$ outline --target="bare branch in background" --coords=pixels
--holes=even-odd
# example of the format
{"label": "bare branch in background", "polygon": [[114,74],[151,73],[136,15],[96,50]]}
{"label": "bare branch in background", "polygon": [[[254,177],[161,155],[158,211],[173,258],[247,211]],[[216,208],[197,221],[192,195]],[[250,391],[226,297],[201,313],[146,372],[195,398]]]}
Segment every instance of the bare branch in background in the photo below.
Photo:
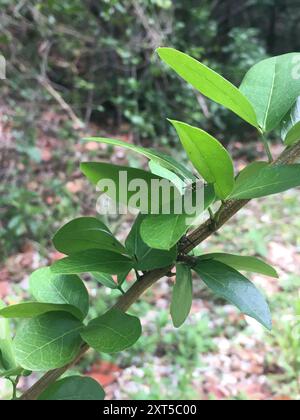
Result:
{"label": "bare branch in background", "polygon": [[[155,18],[152,17],[150,22],[149,16],[147,14],[145,9],[138,0],[133,2],[134,11],[137,17],[140,21],[145,30],[149,44],[149,48],[155,49],[159,46],[163,45],[164,41],[168,35],[172,33],[173,27],[173,19],[172,12],[166,13],[161,12],[161,15],[156,15]],[[153,23],[155,20],[155,26]]]}
{"label": "bare branch in background", "polygon": [[79,129],[84,127],[84,123],[80,120],[72,109],[66,102],[62,97],[53,87],[50,82],[47,78],[39,77],[38,76],[38,81],[48,92],[57,102],[61,107],[69,116],[73,122],[74,123],[74,127],[75,129]]}

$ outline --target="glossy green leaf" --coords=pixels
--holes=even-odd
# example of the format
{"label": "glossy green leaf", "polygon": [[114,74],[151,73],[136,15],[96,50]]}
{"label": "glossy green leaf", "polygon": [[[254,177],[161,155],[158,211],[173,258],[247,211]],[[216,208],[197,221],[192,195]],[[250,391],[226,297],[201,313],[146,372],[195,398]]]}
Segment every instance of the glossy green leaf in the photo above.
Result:
{"label": "glossy green leaf", "polygon": [[[6,319],[0,318],[0,372],[1,376],[7,374],[7,371],[14,370],[17,368],[17,362],[16,364],[14,353],[12,341],[12,335],[9,321]],[[0,307],[2,311],[6,306],[0,300]]]}
{"label": "glossy green leaf", "polygon": [[165,179],[167,179],[173,183],[181,193],[182,193],[184,189],[186,186],[186,182],[181,179],[176,173],[169,170],[162,166],[158,163],[156,161],[150,160],[149,163],[149,167],[152,173],[156,175]]}
{"label": "glossy green leaf", "polygon": [[232,191],[234,184],[234,172],[233,163],[229,154],[225,148],[213,137],[204,131],[200,129],[178,121],[171,121],[176,130],[184,148],[185,148],[189,158],[199,173],[205,180],[208,183],[214,184],[216,193],[221,199],[225,199]]}
{"label": "glossy green leaf", "polygon": [[121,253],[126,253],[125,249],[122,245],[111,233],[104,223],[97,219],[92,217],[81,217],[71,221],[62,227],[54,236],[53,241],[55,248],[59,251],[67,255],[83,251],[89,249],[103,249]]}
{"label": "glossy green leaf", "polygon": [[182,78],[205,96],[229,109],[247,122],[257,128],[258,126],[256,115],[252,105],[246,97],[234,85],[217,73],[203,64],[191,57],[179,51],[172,48],[158,48],[157,52],[161,59],[167,64]]}
{"label": "glossy green leaf", "polygon": [[117,289],[118,287],[118,286],[117,282],[115,282],[112,276],[105,273],[93,272],[91,273],[95,280],[104,286],[109,288],[112,289]]}
{"label": "glossy green leaf", "polygon": [[[179,194],[176,188],[170,190],[170,197],[165,197],[159,193],[159,189],[152,188],[154,181],[162,181],[163,179],[149,172],[143,170],[127,167],[118,166],[105,163],[81,163],[81,170],[89,180],[116,202],[121,203],[132,208],[136,208],[147,214],[153,212],[156,206],[160,209],[165,201],[169,202],[173,199],[175,190]],[[113,187],[106,188],[106,182],[103,183],[103,190],[99,185],[99,180],[109,180],[110,184],[113,180]],[[167,180],[166,185],[171,187],[171,183]]]}
{"label": "glossy green leaf", "polygon": [[264,161],[255,161],[246,166],[238,175],[236,179],[240,182],[247,180],[249,177],[250,176],[257,174],[260,169],[269,165],[269,163]]}
{"label": "glossy green leaf", "polygon": [[[0,370],[0,378],[10,378],[20,376],[26,376],[25,373],[24,369],[20,367],[15,367],[17,368],[6,370],[1,370],[1,367]],[[30,372],[32,371],[27,371]]]}
{"label": "glossy green leaf", "polygon": [[287,114],[282,122],[281,127],[281,135],[284,142],[288,147],[292,145],[300,140],[300,97],[298,97],[293,107]]}
{"label": "glossy green leaf", "polygon": [[184,323],[188,316],[190,312],[192,304],[193,295],[193,291],[192,276],[190,267],[180,263],[176,265],[176,280],[173,289],[170,311],[174,327],[178,328]]}
{"label": "glossy green leaf", "polygon": [[107,144],[128,149],[144,156],[151,160],[155,161],[165,168],[176,173],[181,179],[195,180],[195,178],[191,171],[188,170],[185,166],[181,164],[171,157],[161,152],[154,150],[145,148],[115,139],[103,138],[87,138],[83,140],[89,141],[93,141],[105,144]]}
{"label": "glossy green leaf", "polygon": [[112,309],[103,315],[91,321],[85,329],[81,333],[83,340],[91,347],[99,352],[108,353],[113,353],[122,351],[130,347],[138,340],[141,335],[142,330],[140,321],[137,317],[129,315],[117,309]]}
{"label": "glossy green leaf", "polygon": [[78,352],[82,343],[80,332],[83,327],[82,323],[71,315],[65,312],[52,312],[24,321],[18,329],[14,341],[14,345],[17,362],[25,369],[36,371],[44,371],[61,367],[67,364],[73,360]]}
{"label": "glossy green leaf", "polygon": [[235,199],[249,199],[262,197],[279,193],[298,186],[300,185],[300,164],[293,164],[295,165],[262,166],[248,176],[241,179],[237,178],[235,186],[230,198]]}
{"label": "glossy green leaf", "polygon": [[296,123],[285,136],[284,138],[284,142],[286,145],[287,146],[291,146],[296,143],[300,140],[300,121]]}
{"label": "glossy green leaf", "polygon": [[241,92],[247,97],[252,104],[256,112],[259,125],[263,131],[267,132],[276,128],[280,123],[286,114],[292,107],[296,99],[300,94],[300,78],[295,75],[296,64],[299,63],[300,54],[296,53],[291,53],[264,60],[252,67],[246,75],[240,87]]}
{"label": "glossy green leaf", "polygon": [[31,318],[50,312],[67,312],[71,314],[75,317],[81,320],[83,319],[83,314],[79,309],[74,306],[67,304],[39,303],[41,302],[26,302],[22,303],[8,306],[0,310],[0,317],[7,318]]}
{"label": "glossy green leaf", "polygon": [[215,198],[214,188],[210,185],[204,187],[204,201],[203,206],[200,206],[195,213],[189,215],[184,212],[182,214],[158,215],[148,215],[143,221],[141,225],[140,231],[142,239],[149,247],[157,249],[170,250],[185,234],[207,208],[214,202]]}
{"label": "glossy green leaf", "polygon": [[126,281],[128,276],[131,271],[131,269],[129,270],[123,271],[122,273],[118,273],[117,276],[117,281],[119,286],[122,286],[125,281]]}
{"label": "glossy green leaf", "polygon": [[146,271],[153,269],[167,267],[175,262],[177,254],[177,249],[175,245],[171,250],[167,251],[154,249],[145,244],[141,237],[140,232],[140,228],[142,221],[148,216],[140,215],[136,219],[131,231],[126,240],[126,246],[129,252],[136,261],[135,267],[137,270]]}
{"label": "glossy green leaf", "polygon": [[134,264],[132,260],[123,255],[104,250],[91,249],[70,256],[57,261],[50,267],[53,274],[75,274],[89,272],[102,272],[108,274],[116,274],[131,270]]}
{"label": "glossy green leaf", "polygon": [[210,260],[211,261],[199,260],[197,264],[193,268],[198,274],[205,284],[216,294],[233,304],[245,314],[255,319],[268,329],[272,329],[272,323],[270,311],[265,299],[252,283],[244,276],[234,269],[218,261]]}
{"label": "glossy green leaf", "polygon": [[274,268],[268,264],[261,260],[255,257],[244,256],[222,253],[213,253],[207,254],[201,256],[198,260],[213,260],[218,261],[239,271],[244,271],[256,273],[276,278],[278,278],[278,274]]}
{"label": "glossy green leaf", "polygon": [[104,286],[114,290],[115,289],[120,289],[120,288],[126,279],[130,271],[126,270],[128,271],[121,273],[117,275],[117,278],[115,282],[114,278],[110,275],[105,273],[93,272],[91,273],[96,281]]}
{"label": "glossy green leaf", "polygon": [[89,377],[74,376],[70,376],[60,380],[49,386],[38,398],[38,400],[66,400],[73,401],[104,400],[105,394],[103,389],[98,382],[93,379]]}
{"label": "glossy green leaf", "polygon": [[29,286],[31,294],[38,302],[70,305],[80,310],[83,318],[87,315],[89,307],[89,297],[87,289],[81,279],[75,275],[56,275],[51,271],[50,267],[47,267],[36,270],[30,277],[29,282]]}

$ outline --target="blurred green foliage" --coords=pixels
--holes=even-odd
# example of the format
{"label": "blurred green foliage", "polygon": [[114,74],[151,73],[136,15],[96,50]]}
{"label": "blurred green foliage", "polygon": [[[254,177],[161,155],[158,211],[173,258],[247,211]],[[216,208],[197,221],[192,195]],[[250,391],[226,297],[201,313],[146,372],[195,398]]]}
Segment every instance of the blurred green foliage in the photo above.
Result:
{"label": "blurred green foliage", "polygon": [[[7,79],[1,82],[0,114],[11,113],[7,117],[11,133],[10,151],[1,147],[0,226],[0,257],[13,249],[26,237],[39,241],[47,231],[52,230],[57,217],[73,216],[69,210],[76,211],[75,200],[64,191],[65,178],[50,175],[59,169],[70,177],[76,167],[74,146],[78,138],[70,112],[86,123],[93,122],[97,131],[107,131],[115,135],[125,132],[132,132],[134,141],[157,146],[173,147],[178,143],[174,132],[166,121],[167,117],[179,119],[206,129],[226,144],[232,140],[244,141],[255,140],[255,132],[230,112],[198,95],[160,62],[154,51],[157,46],[172,46],[188,53],[212,67],[238,85],[248,68],[265,56],[299,49],[300,39],[295,34],[300,11],[293,0],[250,0],[242,2],[235,0],[173,0],[31,0],[0,0],[0,48],[7,61]],[[45,188],[64,198],[50,209],[45,203],[42,187],[28,192],[28,183],[35,178],[40,183],[39,176],[46,169],[41,154],[41,144],[38,140],[45,134],[60,141],[60,146],[53,155],[47,181],[42,178]],[[52,112],[65,117],[64,123],[44,128],[43,115]],[[66,112],[61,100],[70,108]]]}
{"label": "blurred green foliage", "polygon": [[172,117],[192,123],[197,123],[213,132],[220,132],[222,138],[228,141],[228,133],[233,123],[245,136],[245,126],[234,117],[219,107],[198,96],[160,63],[154,52],[156,47],[164,45],[175,47],[188,53],[219,71],[238,85],[249,67],[267,55],[299,49],[299,39],[294,35],[300,12],[292,0],[250,0],[243,2],[235,0],[198,1],[190,0],[67,0],[63,2],[56,0],[40,0],[21,2],[17,0],[0,0],[1,12],[0,24],[1,36],[1,51],[8,60],[8,78],[3,90],[11,105],[16,103],[33,104],[43,110],[53,98],[41,82],[46,79],[84,122],[92,120],[103,126],[117,129],[128,122],[136,137],[141,139],[146,138],[161,143],[170,139],[171,130],[164,117]]}
{"label": "blurred green foliage", "polygon": [[128,122],[136,137],[149,139],[153,141],[166,142],[172,132],[164,117],[172,117],[222,132],[224,137],[231,124],[244,126],[227,112],[201,98],[162,65],[154,53],[156,47],[164,45],[173,46],[194,56],[222,73],[238,84],[248,68],[268,54],[264,20],[255,20],[255,16],[260,18],[280,2],[246,1],[241,5],[238,1],[148,0],[69,0],[62,2],[55,0],[45,0],[20,2],[16,0],[7,1],[1,0],[1,48],[8,61],[8,78],[5,89],[12,106],[16,102],[31,102],[43,108],[53,99],[39,81],[46,79],[71,107],[77,116],[86,122],[92,120],[105,127],[117,128]]}

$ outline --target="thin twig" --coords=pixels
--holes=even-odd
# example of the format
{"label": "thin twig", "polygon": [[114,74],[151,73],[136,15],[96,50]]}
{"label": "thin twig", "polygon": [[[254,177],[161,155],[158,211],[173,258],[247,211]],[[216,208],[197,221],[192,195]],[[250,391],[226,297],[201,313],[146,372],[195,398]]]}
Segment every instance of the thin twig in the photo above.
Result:
{"label": "thin twig", "polygon": [[84,127],[84,123],[78,118],[72,108],[66,102],[61,95],[57,92],[49,81],[46,77],[38,77],[39,82],[48,92],[57,102],[61,107],[69,116],[72,120],[76,129],[82,128]]}

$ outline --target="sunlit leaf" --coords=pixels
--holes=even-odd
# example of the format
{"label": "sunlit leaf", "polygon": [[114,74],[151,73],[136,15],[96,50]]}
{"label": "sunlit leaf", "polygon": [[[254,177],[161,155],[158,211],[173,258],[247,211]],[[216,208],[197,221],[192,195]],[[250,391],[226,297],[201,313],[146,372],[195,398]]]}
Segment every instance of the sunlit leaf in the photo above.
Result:
{"label": "sunlit leaf", "polygon": [[194,181],[195,179],[194,175],[185,166],[178,162],[170,156],[158,151],[134,145],[120,140],[114,139],[94,137],[83,139],[90,142],[93,141],[105,144],[107,144],[131,150],[148,158],[158,163],[162,166],[176,173],[180,178],[184,180],[186,179]]}
{"label": "sunlit leaf", "polygon": [[225,199],[232,191],[234,184],[234,172],[233,163],[229,154],[225,148],[213,137],[204,131],[200,129],[178,121],[171,121],[176,130],[181,141],[190,159],[194,166],[207,183],[214,184],[216,193],[221,199]]}
{"label": "sunlit leaf", "polygon": [[[128,167],[118,166],[106,163],[81,163],[81,170],[88,179],[102,191],[112,198],[115,202],[120,203],[133,208],[137,208],[146,213],[150,213],[152,208],[153,203],[160,205],[159,201],[159,197],[154,189],[152,189],[152,181],[161,181],[161,178],[149,172],[142,170]],[[107,188],[104,181],[102,189],[99,185],[100,180],[109,180],[109,183],[113,182],[113,186]]]}
{"label": "sunlit leaf", "polygon": [[180,76],[205,96],[229,109],[247,122],[255,127],[258,127],[256,115],[252,105],[239,89],[227,80],[217,73],[203,64],[186,54],[172,48],[158,48],[157,52],[161,59],[166,63]]}
{"label": "sunlit leaf", "polygon": [[300,53],[291,53],[267,59],[260,62],[251,68],[246,75],[240,87],[241,92],[247,97],[252,104],[256,112],[258,122],[263,131],[267,132],[276,128],[280,123],[286,114],[292,107],[296,99],[300,94],[300,79],[295,72],[297,63],[299,63]]}
{"label": "sunlit leaf", "polygon": [[[212,185],[208,185],[204,187],[203,194],[203,202],[195,211],[188,215],[184,210],[181,214],[173,214],[151,215],[147,216],[142,222],[140,230],[143,241],[152,248],[166,250],[170,250],[186,233],[189,229],[198,219],[201,214],[215,201],[215,193]],[[191,194],[194,194],[193,190]]]}

